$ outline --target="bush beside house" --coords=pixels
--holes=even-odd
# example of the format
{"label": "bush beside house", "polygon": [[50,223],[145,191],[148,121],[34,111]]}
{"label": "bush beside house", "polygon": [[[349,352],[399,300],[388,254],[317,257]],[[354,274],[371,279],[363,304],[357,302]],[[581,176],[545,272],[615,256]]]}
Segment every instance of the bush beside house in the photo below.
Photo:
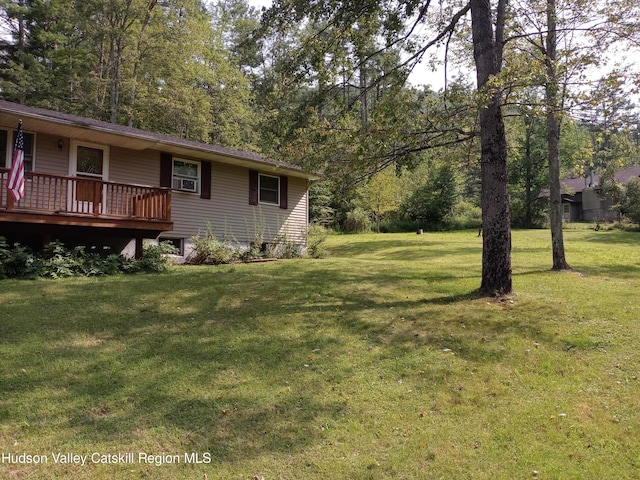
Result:
{"label": "bush beside house", "polygon": [[59,242],[51,242],[40,252],[35,252],[28,247],[20,244],[9,245],[4,238],[0,236],[0,279],[9,278],[27,279],[46,278],[60,278],[74,276],[86,276],[84,277],[111,275],[123,273],[157,273],[167,271],[171,261],[168,255],[176,253],[175,248],[167,243],[145,246],[141,259],[128,259],[121,255],[112,254],[104,256],[94,253],[88,253],[81,247],[69,249]]}

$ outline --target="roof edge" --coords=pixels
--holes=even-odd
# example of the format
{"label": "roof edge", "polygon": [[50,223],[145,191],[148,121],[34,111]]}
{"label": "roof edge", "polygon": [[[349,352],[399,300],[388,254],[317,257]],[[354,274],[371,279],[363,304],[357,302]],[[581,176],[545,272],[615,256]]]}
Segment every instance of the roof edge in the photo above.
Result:
{"label": "roof edge", "polygon": [[0,111],[19,116],[23,116],[78,128],[106,133],[113,135],[131,138],[138,140],[149,142],[151,148],[169,147],[192,150],[207,155],[227,157],[259,166],[275,168],[289,173],[293,175],[313,180],[320,179],[319,175],[306,172],[300,167],[291,163],[278,161],[270,158],[264,157],[256,153],[234,149],[213,144],[204,143],[121,125],[51,110],[15,103],[0,99]]}

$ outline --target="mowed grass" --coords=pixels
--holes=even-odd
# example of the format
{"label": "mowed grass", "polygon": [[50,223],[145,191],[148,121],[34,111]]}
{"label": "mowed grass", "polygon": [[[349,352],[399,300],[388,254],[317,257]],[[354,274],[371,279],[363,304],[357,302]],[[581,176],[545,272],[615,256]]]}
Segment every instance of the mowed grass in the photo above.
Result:
{"label": "mowed grass", "polygon": [[[552,272],[549,231],[513,231],[514,296],[503,299],[478,298],[474,293],[480,283],[481,239],[473,232],[329,236],[329,258],[216,267],[175,267],[169,274],[80,279],[0,282],[0,454],[44,455],[48,464],[0,463],[0,478],[143,479],[634,479],[640,469],[640,234],[579,229],[565,231],[567,256],[575,272]],[[78,455],[134,453],[134,463],[55,464],[53,454],[70,452]],[[159,462],[141,463],[140,453],[160,456]],[[164,463],[162,459],[178,454],[179,463]],[[184,454],[199,453],[204,464]]]}

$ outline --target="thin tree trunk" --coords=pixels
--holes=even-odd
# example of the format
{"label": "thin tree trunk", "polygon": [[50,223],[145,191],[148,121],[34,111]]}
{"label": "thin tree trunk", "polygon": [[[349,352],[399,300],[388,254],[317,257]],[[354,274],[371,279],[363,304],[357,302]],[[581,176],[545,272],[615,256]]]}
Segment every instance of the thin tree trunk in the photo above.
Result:
{"label": "thin tree trunk", "polygon": [[136,110],[136,100],[138,81],[138,76],[142,55],[145,32],[151,21],[151,15],[153,10],[157,4],[158,0],[151,0],[149,3],[145,13],[145,17],[142,23],[140,33],[138,37],[135,61],[133,69],[131,82],[132,86],[131,88],[128,121],[128,126],[133,126],[134,118],[134,113]]}
{"label": "thin tree trunk", "polygon": [[117,39],[115,47],[112,43],[110,54],[111,76],[110,97],[110,123],[117,123],[121,75],[122,49],[121,43],[123,42],[121,37]]}
{"label": "thin tree trunk", "polygon": [[[18,16],[18,42],[17,40],[18,51],[22,54],[24,54],[26,49],[26,28],[25,24],[24,13],[20,13]],[[26,104],[27,98],[26,92],[24,88],[20,88],[20,98],[19,103]],[[17,3],[20,7],[21,11],[24,6],[24,0],[21,0]]]}
{"label": "thin tree trunk", "polygon": [[505,129],[501,108],[500,90],[496,87],[487,85],[491,78],[499,73],[502,45],[502,25],[507,2],[500,0],[495,40],[493,34],[490,0],[471,0],[472,29],[478,89],[488,97],[487,103],[480,113],[481,163],[481,193],[483,228],[482,278],[480,293],[490,295],[500,295],[509,294],[512,290],[510,217],[507,187],[507,149]]}
{"label": "thin tree trunk", "polygon": [[366,68],[366,64],[365,60],[361,59],[360,62],[359,78],[360,96],[360,106],[361,126],[363,131],[368,131],[368,96],[367,85]]}
{"label": "thin tree trunk", "polygon": [[546,54],[545,58],[547,79],[545,88],[546,102],[547,139],[548,149],[550,193],[550,220],[552,243],[553,270],[559,270],[570,269],[565,257],[563,234],[563,218],[560,176],[559,145],[560,131],[560,121],[558,117],[559,103],[559,86],[556,63],[557,39],[556,32],[557,24],[555,0],[547,0],[547,25],[548,31],[546,41]]}
{"label": "thin tree trunk", "polygon": [[525,115],[525,126],[526,130],[525,137],[525,224],[527,228],[531,228],[533,226],[532,205],[532,166],[533,162],[531,149],[532,135],[532,120],[529,116]]}

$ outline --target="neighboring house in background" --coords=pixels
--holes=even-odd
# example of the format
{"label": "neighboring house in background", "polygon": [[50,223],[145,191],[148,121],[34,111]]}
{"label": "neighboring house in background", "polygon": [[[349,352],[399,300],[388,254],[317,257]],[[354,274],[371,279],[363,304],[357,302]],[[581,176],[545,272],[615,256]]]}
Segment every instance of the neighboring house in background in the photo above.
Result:
{"label": "neighboring house in background", "polygon": [[[282,237],[304,246],[307,240],[308,208],[308,184],[315,176],[304,172],[299,167],[267,159],[255,154],[153,133],[133,128],[8,102],[0,100],[0,234],[9,240],[38,247],[53,240],[59,240],[70,246],[82,245],[95,249],[140,255],[144,239],[168,239],[186,255],[190,250],[190,238],[211,228],[219,239],[232,239],[244,245],[257,241],[268,243]],[[7,180],[18,122],[22,119],[25,144],[25,197],[15,204],[7,188]]]}
{"label": "neighboring house in background", "polygon": [[[582,177],[562,180],[563,219],[568,222],[579,221],[612,221],[617,219],[616,215],[610,210],[614,204],[613,200],[608,198],[603,198],[599,195],[600,183],[600,176],[593,174]],[[621,170],[615,173],[614,178],[617,183],[624,185],[632,178],[636,177],[640,177],[640,166],[635,166]],[[543,194],[548,197],[548,190]]]}

